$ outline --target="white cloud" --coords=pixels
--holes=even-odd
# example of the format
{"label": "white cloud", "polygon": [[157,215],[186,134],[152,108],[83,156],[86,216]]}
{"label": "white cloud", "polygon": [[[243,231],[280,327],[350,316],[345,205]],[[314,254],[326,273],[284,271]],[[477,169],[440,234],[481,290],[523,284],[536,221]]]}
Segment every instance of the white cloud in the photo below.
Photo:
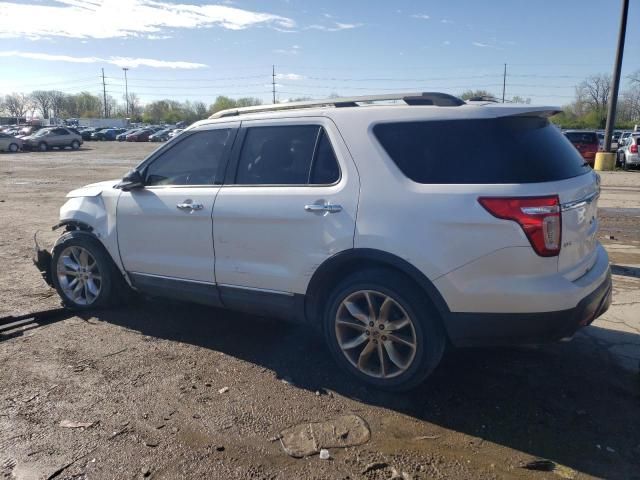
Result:
{"label": "white cloud", "polygon": [[306,79],[303,75],[292,73],[285,73],[283,74],[276,74],[275,78],[279,80],[290,80],[294,81]]}
{"label": "white cloud", "polygon": [[427,20],[430,19],[430,16],[426,14],[415,14],[411,15],[412,18],[421,19]]}
{"label": "white cloud", "polygon": [[442,45],[447,46],[451,44],[452,43],[448,40],[446,40],[442,42]]}
{"label": "white cloud", "polygon": [[496,45],[485,43],[475,41],[471,43],[473,44],[471,45],[481,48],[490,48],[500,50],[502,50],[502,48]]}
{"label": "white cloud", "polygon": [[240,30],[255,26],[265,26],[292,29],[296,25],[292,19],[269,13],[257,12],[224,5],[207,4],[171,3],[165,0],[52,0],[52,4],[29,4],[0,1],[0,38],[26,38],[35,39],[51,37],[86,38],[94,38],[98,39],[136,37],[162,34],[168,29],[179,29],[208,28],[216,26],[231,30]]}
{"label": "white cloud", "polygon": [[445,24],[453,24],[454,22],[450,20],[446,19],[442,19],[440,22],[440,23]]}
{"label": "white cloud", "polygon": [[355,23],[357,24],[349,23],[345,23],[335,22],[334,25],[330,26],[315,24],[308,26],[307,29],[319,30],[322,31],[333,32],[352,29],[360,27],[364,24],[360,23]]}
{"label": "white cloud", "polygon": [[32,52],[10,51],[0,51],[0,57],[16,57],[36,60],[75,63],[83,63],[87,64],[100,63],[111,64],[120,67],[125,67],[134,68],[144,66],[154,68],[185,69],[194,69],[207,68],[207,64],[179,61],[169,61],[144,58],[116,57],[114,56],[106,58],[94,57],[78,57]]}
{"label": "white cloud", "polygon": [[276,49],[272,51],[277,54],[290,55],[296,55],[300,52],[301,48],[301,47],[297,45],[293,45],[291,48],[287,49]]}

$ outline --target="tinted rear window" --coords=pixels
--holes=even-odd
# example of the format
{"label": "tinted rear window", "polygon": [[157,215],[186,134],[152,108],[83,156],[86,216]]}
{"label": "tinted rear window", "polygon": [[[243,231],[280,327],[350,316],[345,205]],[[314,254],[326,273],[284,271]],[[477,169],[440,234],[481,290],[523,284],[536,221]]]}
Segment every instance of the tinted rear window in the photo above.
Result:
{"label": "tinted rear window", "polygon": [[[565,135],[571,142],[576,143],[598,143],[598,135],[594,132],[566,132]],[[601,137],[604,138],[604,135]]]}
{"label": "tinted rear window", "polygon": [[415,182],[427,184],[529,183],[543,182],[567,179],[585,173],[588,169],[579,153],[557,128],[541,117],[506,117],[495,119],[481,119],[377,124],[373,130],[375,135],[390,157],[404,174]]}

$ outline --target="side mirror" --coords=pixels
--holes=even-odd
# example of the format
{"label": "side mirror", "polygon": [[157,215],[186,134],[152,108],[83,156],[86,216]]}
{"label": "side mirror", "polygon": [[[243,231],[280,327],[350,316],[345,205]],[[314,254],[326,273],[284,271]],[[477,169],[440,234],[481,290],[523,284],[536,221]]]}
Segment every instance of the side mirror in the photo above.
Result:
{"label": "side mirror", "polygon": [[135,169],[133,169],[128,172],[116,186],[116,188],[122,189],[124,191],[128,191],[133,189],[140,188],[144,186],[144,180],[140,172]]}

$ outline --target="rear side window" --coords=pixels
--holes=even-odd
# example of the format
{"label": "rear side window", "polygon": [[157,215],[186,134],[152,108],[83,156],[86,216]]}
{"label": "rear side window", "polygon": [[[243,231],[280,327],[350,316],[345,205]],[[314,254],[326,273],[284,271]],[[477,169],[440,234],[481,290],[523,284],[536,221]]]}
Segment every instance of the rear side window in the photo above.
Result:
{"label": "rear side window", "polygon": [[566,132],[565,135],[572,143],[599,143],[598,135],[594,132]]}
{"label": "rear side window", "polygon": [[314,125],[294,125],[290,126],[258,127],[248,128],[241,151],[236,178],[236,184],[245,185],[288,185],[331,184],[339,179],[339,167],[328,137],[321,126]]}
{"label": "rear side window", "polygon": [[377,124],[372,131],[392,160],[407,177],[416,182],[426,184],[534,183],[566,179],[580,175],[588,171],[588,167],[578,152],[556,127],[551,125],[547,119],[539,117],[505,117],[494,119],[480,119]]}

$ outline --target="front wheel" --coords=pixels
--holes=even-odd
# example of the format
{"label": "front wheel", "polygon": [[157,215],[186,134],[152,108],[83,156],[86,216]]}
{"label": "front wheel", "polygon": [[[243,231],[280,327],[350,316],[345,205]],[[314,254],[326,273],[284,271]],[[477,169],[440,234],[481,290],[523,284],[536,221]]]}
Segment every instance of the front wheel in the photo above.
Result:
{"label": "front wheel", "polygon": [[445,345],[445,336],[436,311],[425,299],[425,294],[407,277],[393,270],[373,269],[351,275],[335,288],[329,299],[324,317],[324,327],[326,340],[334,358],[343,368],[364,382],[381,389],[396,391],[408,390],[420,384],[435,369],[442,357]]}
{"label": "front wheel", "polygon": [[41,142],[38,146],[38,150],[42,152],[46,152],[48,150],[48,146],[45,142]]}
{"label": "front wheel", "polygon": [[111,259],[99,241],[86,233],[78,232],[69,232],[64,234],[54,248],[52,259],[52,275],[53,283],[65,306],[80,310],[103,307],[113,303],[118,279],[117,270]]}
{"label": "front wheel", "polygon": [[15,153],[18,152],[19,148],[18,144],[12,143],[9,145],[9,150],[11,153]]}
{"label": "front wheel", "polygon": [[79,141],[75,140],[71,143],[71,148],[74,150],[78,150],[80,148],[80,144]]}

